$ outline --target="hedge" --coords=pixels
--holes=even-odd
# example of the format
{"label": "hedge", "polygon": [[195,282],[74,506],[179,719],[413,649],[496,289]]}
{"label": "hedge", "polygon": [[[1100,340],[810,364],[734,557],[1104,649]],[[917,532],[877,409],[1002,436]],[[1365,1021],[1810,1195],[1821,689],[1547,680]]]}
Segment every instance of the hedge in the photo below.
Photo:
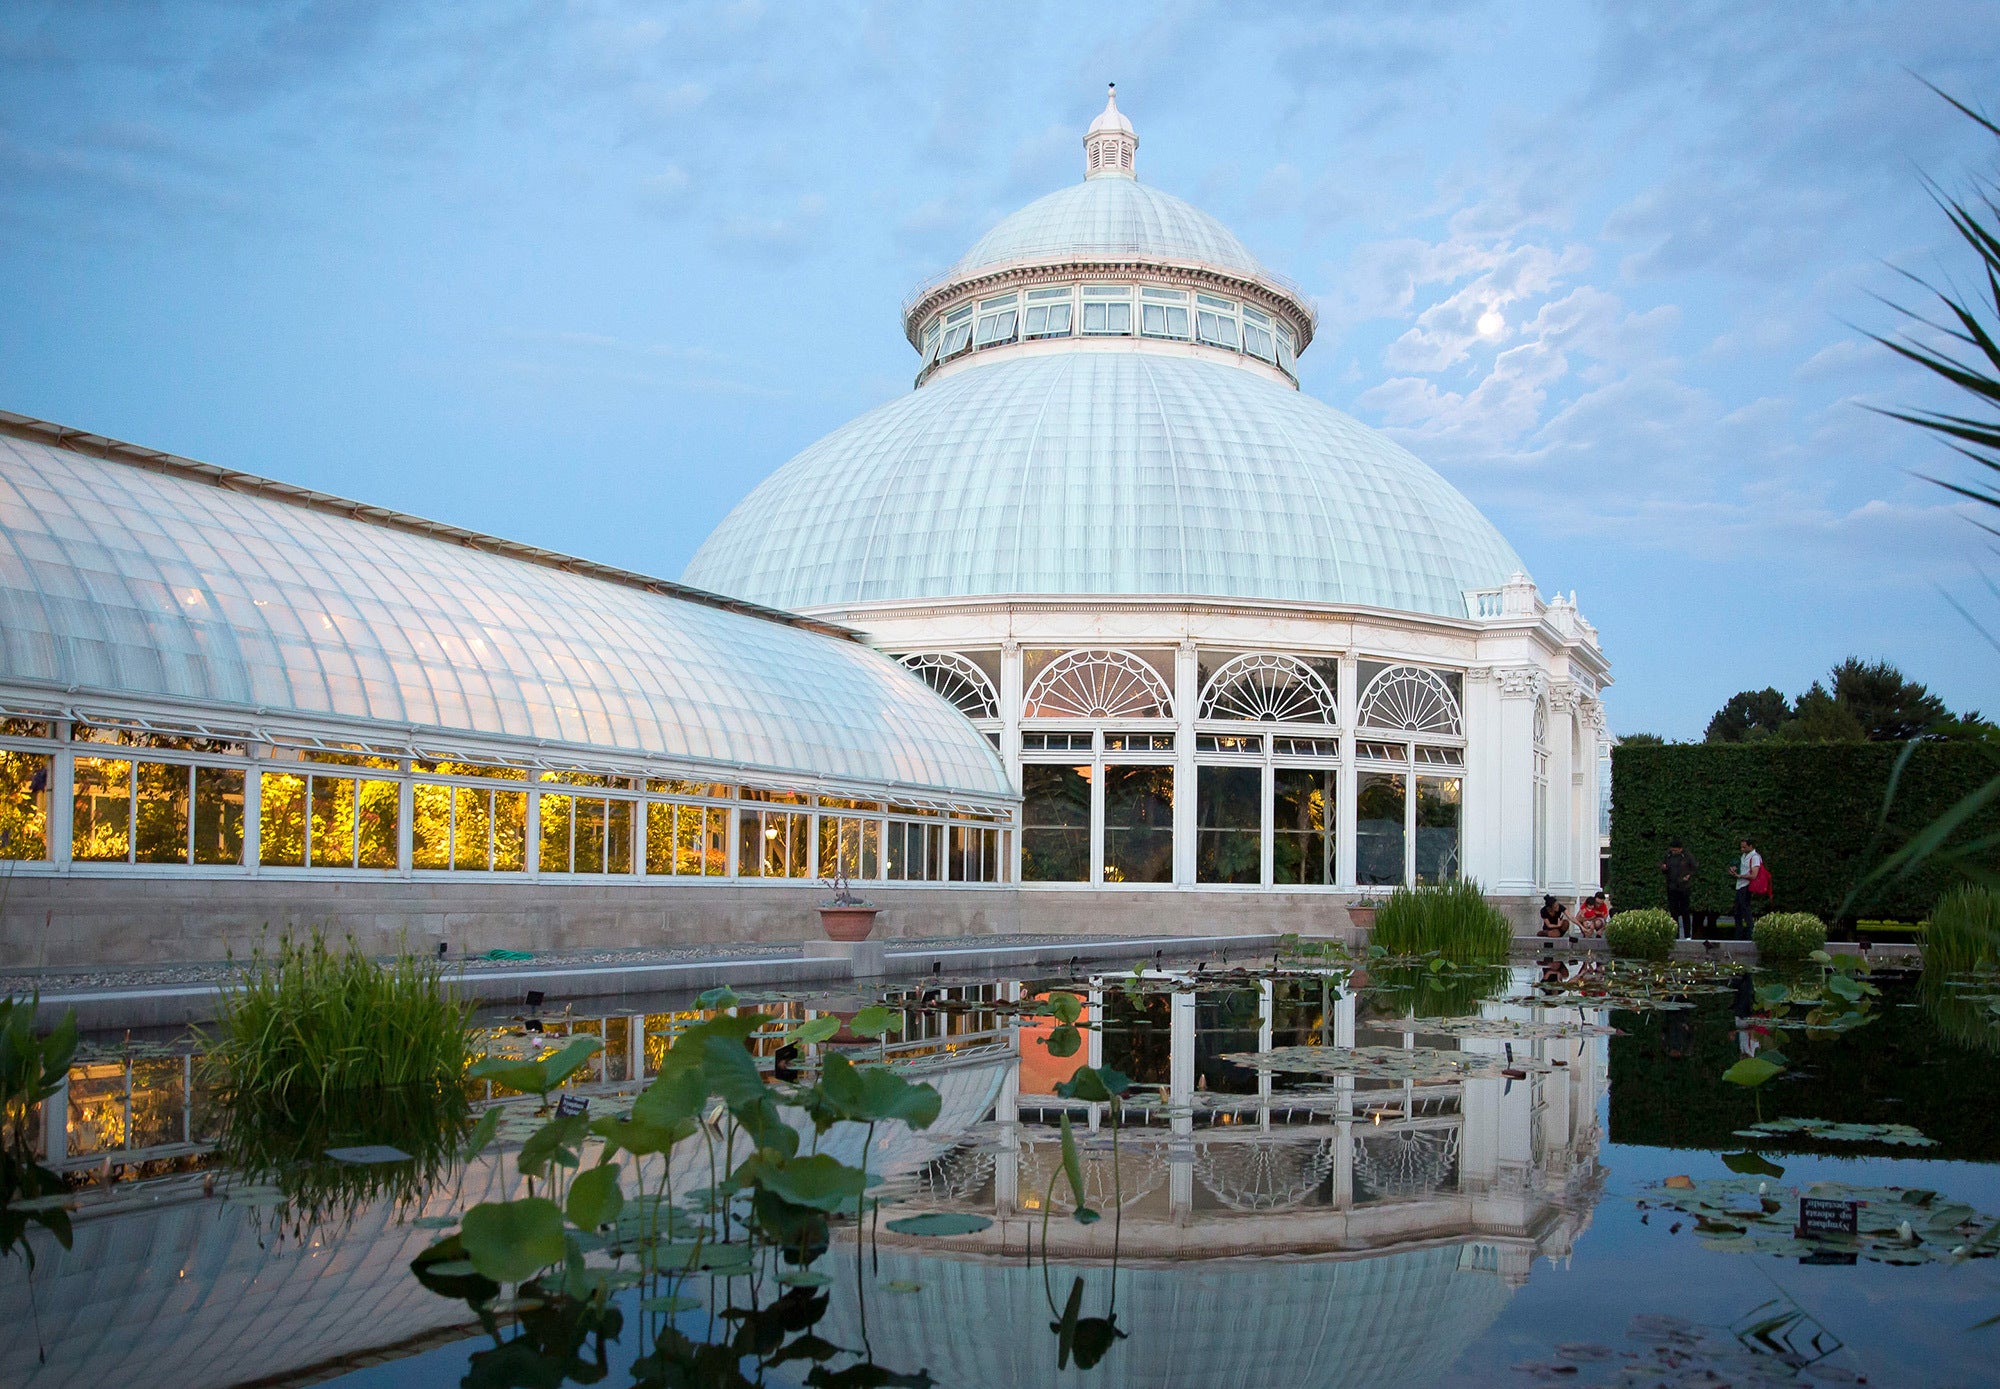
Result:
{"label": "hedge", "polygon": [[1614,955],[1625,958],[1664,960],[1669,958],[1678,933],[1677,924],[1666,911],[1655,907],[1618,911],[1609,920],[1606,931],[1607,944]]}
{"label": "hedge", "polygon": [[1752,935],[1761,964],[1804,960],[1815,951],[1823,950],[1827,940],[1827,927],[1817,915],[1800,912],[1772,912],[1755,919]]}
{"label": "hedge", "polygon": [[[1890,774],[1905,747],[1900,744],[1788,744],[1754,743],[1615,747],[1612,754],[1613,806],[1608,892],[1621,908],[1666,905],[1660,866],[1672,837],[1679,835],[1698,863],[1692,905],[1695,911],[1731,913],[1739,839],[1746,836],[1759,846],[1773,877],[1774,894],[1759,910],[1804,911],[1835,921],[1851,887],[1871,865],[2000,771],[2000,756],[1980,744],[1921,744],[1904,768],[1886,828],[1869,855]],[[1897,881],[1877,884],[1846,913],[1919,920],[1959,877],[1947,867],[1930,866]],[[2000,800],[1962,826],[1953,843],[2000,834]],[[2000,850],[1992,851],[1992,864],[2000,870]]]}

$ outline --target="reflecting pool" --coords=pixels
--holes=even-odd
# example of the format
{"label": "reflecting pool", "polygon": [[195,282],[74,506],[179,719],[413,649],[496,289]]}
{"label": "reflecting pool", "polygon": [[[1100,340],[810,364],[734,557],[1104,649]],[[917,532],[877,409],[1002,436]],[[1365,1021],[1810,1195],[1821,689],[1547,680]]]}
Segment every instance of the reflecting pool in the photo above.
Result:
{"label": "reflecting pool", "polygon": [[[1988,1037],[1905,977],[1877,972],[1853,1009],[1818,970],[1788,979],[1715,965],[1594,966],[1563,960],[1472,970],[1410,960],[1317,958],[1256,962],[1151,960],[1122,974],[890,981],[873,993],[755,992],[593,1011],[584,1001],[481,1016],[480,1050],[524,1061],[569,1052],[585,1059],[547,1098],[476,1079],[462,1096],[376,1096],[281,1119],[218,1097],[193,1040],[176,1036],[86,1038],[62,1092],[29,1119],[37,1159],[67,1181],[72,1248],[36,1227],[0,1266],[0,1385],[530,1386],[568,1383],[842,1385],[1992,1384],[2000,1374],[2000,1086]],[[534,1243],[474,1214],[562,1196],[550,1269],[523,1287],[485,1274]],[[647,1139],[698,1046],[717,1058],[675,1141]],[[585,1182],[610,1139],[616,1178]],[[905,1087],[863,1095],[877,1071]]]}

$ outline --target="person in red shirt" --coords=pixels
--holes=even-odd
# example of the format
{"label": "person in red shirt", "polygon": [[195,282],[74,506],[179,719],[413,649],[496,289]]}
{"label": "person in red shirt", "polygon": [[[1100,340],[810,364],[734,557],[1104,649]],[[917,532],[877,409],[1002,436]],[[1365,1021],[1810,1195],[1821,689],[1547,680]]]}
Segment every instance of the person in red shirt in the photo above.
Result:
{"label": "person in red shirt", "polygon": [[1584,936],[1603,936],[1610,913],[1610,907],[1607,894],[1601,891],[1584,900],[1579,909],[1578,917]]}

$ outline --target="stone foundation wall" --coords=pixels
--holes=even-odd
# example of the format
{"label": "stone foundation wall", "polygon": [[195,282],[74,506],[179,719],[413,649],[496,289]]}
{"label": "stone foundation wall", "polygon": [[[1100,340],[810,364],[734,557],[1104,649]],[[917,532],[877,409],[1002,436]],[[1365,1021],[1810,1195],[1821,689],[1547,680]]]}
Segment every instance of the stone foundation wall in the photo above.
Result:
{"label": "stone foundation wall", "polygon": [[[500,948],[530,951],[792,941],[821,938],[813,906],[827,895],[824,887],[669,883],[510,883],[272,879],[161,879],[16,876],[0,904],[0,969],[195,962],[245,955],[281,933],[320,929],[335,942],[351,935],[366,952],[392,953],[401,945],[426,954],[445,941],[455,957]],[[907,888],[871,883],[867,895],[884,908],[876,923],[876,938],[1055,933],[1086,935],[1348,934],[1346,895],[1210,891],[1116,892],[999,888]]]}

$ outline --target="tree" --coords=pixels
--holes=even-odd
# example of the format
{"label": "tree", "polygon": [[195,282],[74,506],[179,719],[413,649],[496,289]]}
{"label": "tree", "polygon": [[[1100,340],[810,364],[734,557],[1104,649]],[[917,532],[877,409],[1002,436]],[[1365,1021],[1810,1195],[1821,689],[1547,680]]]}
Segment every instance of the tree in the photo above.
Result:
{"label": "tree", "polygon": [[1621,746],[1665,746],[1666,740],[1659,735],[1647,732],[1638,732],[1618,736],[1617,743]]}
{"label": "tree", "polygon": [[1866,729],[1852,709],[1817,681],[1794,702],[1790,718],[1777,733],[1777,740],[1786,742],[1847,743],[1869,741]]}
{"label": "tree", "polygon": [[1868,741],[1901,742],[1925,736],[1936,724],[1950,716],[1944,702],[1920,683],[1908,680],[1897,668],[1885,661],[1867,662],[1851,656],[1831,671],[1832,698],[1852,714]]}
{"label": "tree", "polygon": [[1744,691],[1732,696],[1712,718],[1705,732],[1705,742],[1728,743],[1753,741],[1774,735],[1790,717],[1790,702],[1774,687],[1758,691]]}

